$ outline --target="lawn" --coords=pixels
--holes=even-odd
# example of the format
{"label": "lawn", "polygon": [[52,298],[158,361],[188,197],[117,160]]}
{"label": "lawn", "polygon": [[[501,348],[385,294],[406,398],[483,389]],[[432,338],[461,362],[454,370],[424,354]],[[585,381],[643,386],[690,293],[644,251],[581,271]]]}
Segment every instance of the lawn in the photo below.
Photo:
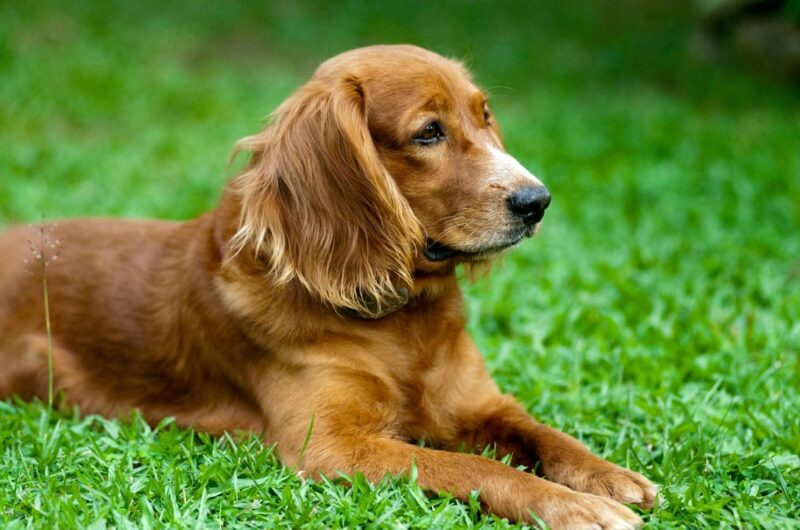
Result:
{"label": "lawn", "polygon": [[[686,52],[692,29],[691,4],[628,2],[313,2],[72,2],[48,3],[37,1],[0,3],[0,225],[71,216],[106,215],[187,219],[213,206],[230,172],[225,163],[234,141],[259,129],[264,117],[329,55],[363,44],[410,41],[465,60],[490,95],[510,152],[546,182],[554,197],[540,235],[509,254],[487,277],[462,283],[468,298],[469,326],[501,388],[518,396],[535,416],[580,438],[602,456],[643,473],[662,487],[662,505],[644,516],[650,528],[800,528],[800,100],[797,89],[758,79],[736,68],[696,64]],[[0,401],[0,526],[7,528],[247,527],[506,528],[510,523],[481,513],[478,500],[463,504],[443,496],[428,497],[408,479],[371,486],[356,477],[353,489],[334,482],[302,482],[256,439],[213,438],[172,425],[147,426],[138,417],[113,422],[36,404]]]}

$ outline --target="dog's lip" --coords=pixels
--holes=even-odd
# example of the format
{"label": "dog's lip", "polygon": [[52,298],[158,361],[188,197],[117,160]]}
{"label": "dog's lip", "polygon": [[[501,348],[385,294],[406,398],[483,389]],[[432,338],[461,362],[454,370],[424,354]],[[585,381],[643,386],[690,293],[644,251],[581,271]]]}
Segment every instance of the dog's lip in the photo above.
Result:
{"label": "dog's lip", "polygon": [[526,232],[504,243],[474,250],[462,250],[451,247],[432,239],[428,239],[423,253],[428,260],[433,262],[456,258],[466,259],[493,255],[514,246],[518,244],[526,237],[530,235],[527,230]]}

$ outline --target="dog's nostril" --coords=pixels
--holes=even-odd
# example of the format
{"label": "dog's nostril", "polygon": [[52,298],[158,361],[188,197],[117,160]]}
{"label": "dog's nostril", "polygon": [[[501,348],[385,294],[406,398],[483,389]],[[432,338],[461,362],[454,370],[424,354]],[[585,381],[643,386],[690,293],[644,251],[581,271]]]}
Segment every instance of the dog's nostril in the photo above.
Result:
{"label": "dog's nostril", "polygon": [[511,212],[521,218],[527,224],[534,224],[542,220],[544,212],[549,205],[552,197],[544,186],[533,186],[522,188],[514,192],[507,200],[508,207]]}

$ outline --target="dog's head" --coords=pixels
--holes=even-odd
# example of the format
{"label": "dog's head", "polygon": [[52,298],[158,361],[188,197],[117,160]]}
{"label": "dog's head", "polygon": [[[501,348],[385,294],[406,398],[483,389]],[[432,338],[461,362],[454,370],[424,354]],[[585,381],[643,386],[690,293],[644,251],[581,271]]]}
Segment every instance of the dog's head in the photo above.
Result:
{"label": "dog's head", "polygon": [[482,262],[534,233],[551,199],[543,184],[505,152],[498,127],[492,116],[484,93],[475,86],[462,65],[414,46],[375,46],[346,52],[323,63],[309,82],[277,108],[268,129],[241,141],[238,149],[250,151],[252,158],[246,170],[233,183],[242,200],[241,226],[233,242],[240,248],[251,247],[264,258],[277,281],[296,279],[323,302],[377,317],[400,304],[414,286],[414,271],[450,268],[457,262]]}

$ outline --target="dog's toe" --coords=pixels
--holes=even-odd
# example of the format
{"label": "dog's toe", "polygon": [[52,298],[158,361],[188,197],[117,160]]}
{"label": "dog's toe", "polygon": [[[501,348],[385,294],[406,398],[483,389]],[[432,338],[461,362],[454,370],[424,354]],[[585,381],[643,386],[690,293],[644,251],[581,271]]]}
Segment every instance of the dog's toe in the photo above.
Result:
{"label": "dog's toe", "polygon": [[609,497],[619,502],[627,504],[634,504],[647,509],[652,508],[657,494],[657,489],[655,485],[642,475],[615,465],[608,463],[601,470],[597,470],[588,475],[581,485],[580,490],[598,495]]}

